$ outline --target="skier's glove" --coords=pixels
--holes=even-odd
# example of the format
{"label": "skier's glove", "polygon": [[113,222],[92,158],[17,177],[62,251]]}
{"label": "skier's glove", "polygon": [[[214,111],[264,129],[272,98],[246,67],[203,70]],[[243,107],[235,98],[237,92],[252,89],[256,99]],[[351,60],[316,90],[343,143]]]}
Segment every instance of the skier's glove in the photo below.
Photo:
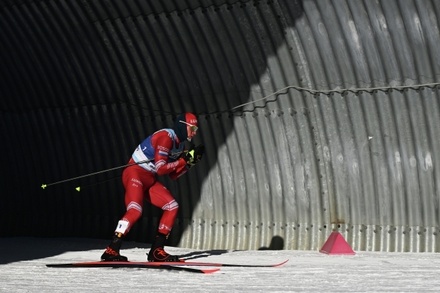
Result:
{"label": "skier's glove", "polygon": [[195,163],[194,162],[194,158],[193,153],[194,155],[194,150],[185,150],[182,157],[183,157],[184,161],[185,160],[188,167],[192,167]]}
{"label": "skier's glove", "polygon": [[205,149],[203,144],[199,144],[201,145],[196,146],[193,150],[194,163],[198,163],[202,158],[204,154],[205,150]]}
{"label": "skier's glove", "polygon": [[188,167],[192,167],[202,159],[204,152],[204,146],[201,144],[197,146],[192,148],[191,149],[184,152],[183,157],[185,160],[188,166]]}

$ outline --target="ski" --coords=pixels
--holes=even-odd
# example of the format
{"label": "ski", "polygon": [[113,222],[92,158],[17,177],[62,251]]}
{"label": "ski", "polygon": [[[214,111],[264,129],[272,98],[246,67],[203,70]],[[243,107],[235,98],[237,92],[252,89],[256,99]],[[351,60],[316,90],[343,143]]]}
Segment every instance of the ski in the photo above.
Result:
{"label": "ski", "polygon": [[284,261],[278,263],[264,264],[256,264],[230,263],[208,262],[183,261],[181,262],[174,262],[173,265],[182,266],[202,266],[223,267],[244,267],[253,268],[274,267],[278,267],[283,265],[288,262],[288,260],[284,260]]}
{"label": "ski", "polygon": [[99,267],[118,268],[137,268],[158,269],[165,270],[184,271],[194,273],[210,274],[216,272],[220,270],[219,268],[199,269],[173,265],[173,263],[169,263],[145,262],[112,262],[95,261],[91,262],[64,263],[50,264],[46,264],[47,267],[54,268],[95,268]]}
{"label": "ski", "polygon": [[186,261],[172,262],[138,262],[134,261],[120,262],[113,262],[97,261],[87,262],[67,263],[51,264],[47,264],[48,267],[137,267],[158,268],[175,267],[180,268],[188,266],[201,267],[246,267],[250,268],[267,267],[278,267],[284,265],[289,260],[285,260],[279,263],[265,264],[247,264],[229,263],[207,262]]}

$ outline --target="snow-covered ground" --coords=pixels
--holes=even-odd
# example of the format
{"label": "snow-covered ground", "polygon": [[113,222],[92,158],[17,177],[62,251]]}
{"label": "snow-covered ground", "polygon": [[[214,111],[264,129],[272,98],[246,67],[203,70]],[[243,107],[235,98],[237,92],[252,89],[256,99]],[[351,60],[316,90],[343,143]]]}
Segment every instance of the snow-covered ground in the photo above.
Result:
{"label": "snow-covered ground", "polygon": [[[412,292],[437,292],[440,288],[440,254],[432,253],[393,253],[359,252],[355,255],[340,256],[323,254],[317,251],[286,251],[282,250],[272,251],[268,250],[254,251],[226,251],[220,250],[200,251],[171,247],[166,247],[170,253],[186,255],[196,261],[257,264],[278,262],[289,259],[285,265],[275,268],[240,268],[224,267],[219,271],[212,274],[197,274],[182,272],[147,269],[73,268],[47,268],[44,264],[53,263],[98,260],[108,242],[104,240],[88,239],[15,238],[0,238],[0,292],[187,292]],[[140,243],[125,242],[122,251],[132,261],[144,261],[148,246]]]}

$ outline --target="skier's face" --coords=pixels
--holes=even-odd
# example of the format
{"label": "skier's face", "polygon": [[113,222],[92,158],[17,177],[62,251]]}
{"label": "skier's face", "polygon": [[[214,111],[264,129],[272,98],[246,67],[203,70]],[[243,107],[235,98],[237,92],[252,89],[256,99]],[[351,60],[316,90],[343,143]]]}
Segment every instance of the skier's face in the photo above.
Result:
{"label": "skier's face", "polygon": [[185,121],[179,120],[183,123],[186,124],[187,128],[187,140],[190,141],[191,141],[193,137],[197,134],[198,126],[198,122],[197,118],[194,114],[190,113],[186,113],[185,116]]}
{"label": "skier's face", "polygon": [[194,125],[187,125],[188,141],[191,141],[193,137],[197,134],[198,127]]}
{"label": "skier's face", "polygon": [[179,121],[182,123],[186,124],[187,126],[187,140],[190,141],[191,141],[193,137],[197,134],[198,127],[196,125],[183,121]]}

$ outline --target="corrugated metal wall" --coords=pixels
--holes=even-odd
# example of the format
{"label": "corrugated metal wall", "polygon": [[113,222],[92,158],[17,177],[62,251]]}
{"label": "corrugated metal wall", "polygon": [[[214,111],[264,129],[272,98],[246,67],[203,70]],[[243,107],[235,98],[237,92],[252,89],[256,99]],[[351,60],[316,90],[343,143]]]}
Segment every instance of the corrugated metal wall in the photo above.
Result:
{"label": "corrugated metal wall", "polygon": [[[248,249],[269,248],[300,249],[319,249],[333,229],[340,231],[355,250],[400,251],[439,251],[439,169],[440,131],[439,91],[440,55],[438,48],[440,5],[438,1],[325,1],[121,1],[112,0],[78,1],[10,1],[0,1],[0,71],[2,155],[1,163],[2,201],[0,212],[5,227],[0,235],[20,235],[109,237],[124,209],[119,170],[51,186],[42,191],[41,185],[125,164],[134,148],[146,135],[160,127],[170,126],[177,113],[191,110],[199,115],[201,127],[197,141],[205,143],[208,150],[203,162],[178,182],[163,179],[179,201],[181,208],[170,244],[203,249],[218,248]],[[130,234],[130,240],[150,241],[158,221],[159,211],[147,206],[143,217]]]}

